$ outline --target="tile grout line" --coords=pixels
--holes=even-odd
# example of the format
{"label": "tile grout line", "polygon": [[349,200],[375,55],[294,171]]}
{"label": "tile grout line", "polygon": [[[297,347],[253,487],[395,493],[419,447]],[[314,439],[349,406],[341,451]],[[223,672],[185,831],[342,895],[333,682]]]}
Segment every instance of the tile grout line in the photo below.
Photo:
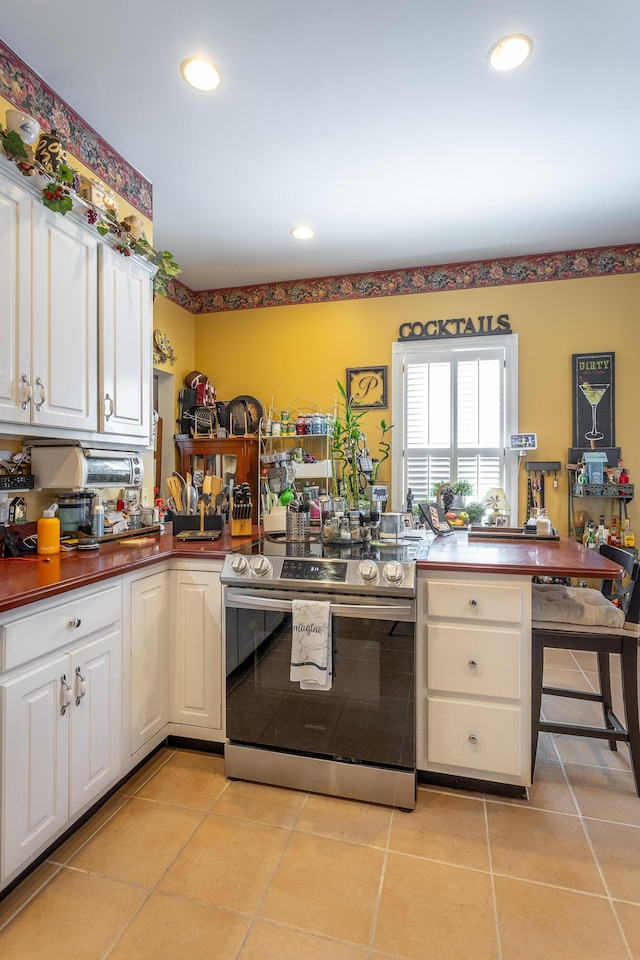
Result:
{"label": "tile grout line", "polygon": [[[68,863],[55,859],[57,850],[54,850],[51,855],[42,862],[57,868],[53,874],[43,882],[41,886],[5,920],[0,923],[0,931],[9,925],[26,907],[35,897],[41,893],[44,889],[63,869],[68,868]],[[122,794],[124,801],[121,806],[114,810],[109,817],[88,836],[73,855],[74,856],[83,849],[85,845],[99,833],[104,826],[111,821],[116,814],[126,806],[134,794],[126,794],[119,789],[112,797]],[[175,748],[152,773],[139,785],[138,790],[149,781],[168,761],[176,753]],[[102,808],[99,808],[92,817],[97,815]],[[72,835],[64,843],[71,839]]]}
{"label": "tile grout line", "polygon": [[633,954],[628,942],[606,879],[598,858],[589,832],[585,820],[586,820],[576,794],[570,781],[567,773],[566,768],[558,749],[556,741],[554,736],[553,741],[553,746],[559,758],[564,779],[579,815],[579,819],[588,845],[590,850],[608,900],[625,948],[627,952],[629,960],[634,960]]}
{"label": "tile grout line", "polygon": [[496,888],[490,837],[487,801],[483,798],[483,809],[485,828],[485,836],[487,847],[490,881],[491,885],[497,948],[498,954],[498,960],[502,960],[503,956],[500,931]]}
{"label": "tile grout line", "polygon": [[[208,810],[202,812],[202,816],[171,861],[165,868],[152,887],[148,888],[148,892],[103,956],[101,960],[106,960],[125,934],[153,894],[158,892],[158,886],[169,870],[205,820],[214,804],[225,791],[228,786],[228,782],[219,795],[211,804]],[[129,797],[129,801],[134,799],[147,800],[147,798],[137,797],[137,793],[154,778],[157,773],[164,768],[167,761],[177,753],[175,749],[155,771],[138,786],[136,792]],[[172,803],[168,804],[165,806],[176,807],[180,809],[186,809],[181,805]]]}
{"label": "tile grout line", "polygon": [[[289,835],[284,845],[280,855],[272,870],[264,889],[263,893],[259,900],[253,915],[248,918],[249,920],[247,928],[241,942],[235,955],[235,960],[239,960],[246,944],[250,936],[256,921],[259,917],[260,911],[268,894],[274,878],[281,864],[285,854],[290,844],[297,824],[309,798],[309,794],[305,793],[303,801],[298,812],[289,828]],[[243,822],[259,823],[261,821],[252,820]]]}
{"label": "tile grout line", "polygon": [[390,850],[390,840],[393,826],[396,815],[396,810],[392,808],[389,823],[387,830],[387,835],[383,854],[383,858],[378,886],[378,890],[372,919],[370,936],[367,951],[369,958],[374,948],[375,937],[377,930],[377,925],[380,909],[382,896],[386,874],[387,863]]}

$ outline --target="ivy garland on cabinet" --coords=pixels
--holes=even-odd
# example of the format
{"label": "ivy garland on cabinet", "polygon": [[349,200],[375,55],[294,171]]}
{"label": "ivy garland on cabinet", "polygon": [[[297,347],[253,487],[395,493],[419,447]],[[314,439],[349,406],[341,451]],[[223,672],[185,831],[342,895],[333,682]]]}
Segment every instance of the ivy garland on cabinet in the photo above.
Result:
{"label": "ivy garland on cabinet", "polygon": [[145,258],[158,268],[153,281],[154,296],[158,294],[166,296],[168,283],[182,271],[169,251],[158,251],[149,243],[143,231],[135,237],[127,223],[118,221],[116,212],[103,209],[90,201],[78,195],[79,177],[75,170],[63,162],[57,163],[52,172],[36,159],[30,147],[24,143],[16,131],[9,131],[0,127],[0,144],[5,154],[17,167],[26,178],[39,174],[46,182],[42,190],[42,203],[50,209],[64,216],[76,206],[84,207],[86,219],[90,225],[94,225],[101,236],[112,235],[115,241],[115,249],[125,257],[134,253]]}

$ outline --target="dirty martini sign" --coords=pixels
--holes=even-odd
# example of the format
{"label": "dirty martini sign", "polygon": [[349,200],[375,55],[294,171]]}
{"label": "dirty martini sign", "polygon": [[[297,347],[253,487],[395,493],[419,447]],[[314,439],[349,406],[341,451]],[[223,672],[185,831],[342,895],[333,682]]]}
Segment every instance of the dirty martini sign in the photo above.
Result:
{"label": "dirty martini sign", "polygon": [[589,447],[615,447],[614,359],[615,353],[594,353],[572,355],[573,423],[573,446],[577,448],[585,446],[585,440]]}

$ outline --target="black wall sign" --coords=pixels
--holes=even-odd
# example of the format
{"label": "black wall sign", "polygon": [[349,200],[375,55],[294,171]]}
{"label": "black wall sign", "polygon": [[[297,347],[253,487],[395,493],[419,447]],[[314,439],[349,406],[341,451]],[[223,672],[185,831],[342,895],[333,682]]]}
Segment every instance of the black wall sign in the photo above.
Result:
{"label": "black wall sign", "polygon": [[573,447],[586,449],[597,447],[615,447],[615,353],[572,354],[573,429]]}
{"label": "black wall sign", "polygon": [[457,338],[472,336],[503,335],[512,333],[508,314],[501,314],[496,317],[492,315],[480,316],[475,319],[469,318],[455,318],[403,323],[399,329],[398,341],[441,339]]}

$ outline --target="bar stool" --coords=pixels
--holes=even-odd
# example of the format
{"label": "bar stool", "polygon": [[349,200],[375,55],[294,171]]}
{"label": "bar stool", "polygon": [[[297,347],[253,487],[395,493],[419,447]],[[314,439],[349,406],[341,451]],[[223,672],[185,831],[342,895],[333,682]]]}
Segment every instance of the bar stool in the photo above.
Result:
{"label": "bar stool", "polygon": [[[603,580],[601,591],[605,598],[620,597],[625,619],[623,627],[584,626],[577,623],[564,623],[532,621],[532,690],[531,745],[532,779],[534,772],[539,731],[609,740],[610,750],[617,750],[617,741],[628,742],[636,792],[640,797],[640,731],[638,707],[638,646],[640,615],[640,562],[627,551],[602,544],[599,552],[624,569],[630,578],[625,588],[620,580]],[[597,656],[599,685],[599,692],[592,693],[563,688],[543,686],[544,652],[545,648],[594,652]],[[545,721],[541,719],[541,703],[543,694],[602,703],[604,726],[599,727],[580,724]],[[626,721],[626,728],[612,710],[609,654],[617,654],[620,658],[623,698]]]}

